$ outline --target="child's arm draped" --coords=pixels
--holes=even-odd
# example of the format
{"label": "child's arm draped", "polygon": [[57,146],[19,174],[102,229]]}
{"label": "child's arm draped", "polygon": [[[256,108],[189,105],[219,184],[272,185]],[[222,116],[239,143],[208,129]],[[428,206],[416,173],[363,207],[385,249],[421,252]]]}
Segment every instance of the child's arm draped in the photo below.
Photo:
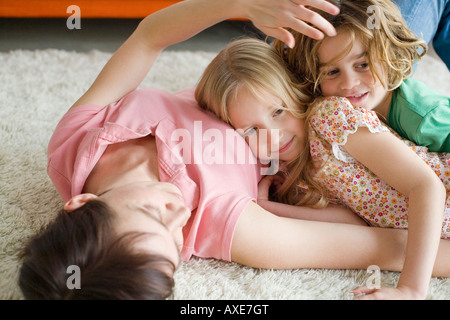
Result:
{"label": "child's arm draped", "polygon": [[425,298],[436,257],[441,231],[446,194],[442,183],[437,176],[425,162],[421,159],[400,140],[389,132],[371,133],[367,127],[362,126],[358,128],[356,132],[348,135],[341,145],[351,156],[363,164],[376,175],[401,193],[409,198],[409,227],[407,248],[403,271],[396,289],[383,288],[373,296],[368,295],[364,298]]}
{"label": "child's arm draped", "polygon": [[283,217],[297,219],[316,221],[351,224],[367,226],[367,223],[361,218],[347,207],[340,205],[328,204],[326,208],[318,209],[302,206],[290,205],[283,203],[270,201],[268,195],[270,186],[273,182],[276,176],[265,176],[260,182],[258,186],[258,198],[257,203],[266,210],[278,216]]}

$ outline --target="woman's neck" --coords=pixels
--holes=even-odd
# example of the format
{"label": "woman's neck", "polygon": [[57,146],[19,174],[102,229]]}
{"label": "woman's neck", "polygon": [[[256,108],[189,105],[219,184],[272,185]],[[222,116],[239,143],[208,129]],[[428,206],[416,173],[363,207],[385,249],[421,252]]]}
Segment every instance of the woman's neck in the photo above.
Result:
{"label": "woman's neck", "polygon": [[86,180],[83,191],[99,195],[107,190],[130,183],[140,181],[159,181],[157,151],[155,140],[151,135],[143,138],[135,139],[120,143],[109,145]]}

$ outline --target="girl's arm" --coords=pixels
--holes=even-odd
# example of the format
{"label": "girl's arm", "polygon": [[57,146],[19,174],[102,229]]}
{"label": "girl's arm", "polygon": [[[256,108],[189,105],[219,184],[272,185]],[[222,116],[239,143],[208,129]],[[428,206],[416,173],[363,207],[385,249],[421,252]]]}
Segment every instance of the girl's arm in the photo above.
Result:
{"label": "girl's arm", "polygon": [[[445,206],[446,192],[442,183],[432,169],[401,141],[388,132],[372,134],[366,127],[360,127],[355,133],[348,136],[347,141],[344,147],[352,156],[363,164],[384,181],[409,198],[408,221],[408,238],[405,259],[401,276],[396,289],[390,289],[384,288],[364,298],[425,298],[436,257],[439,243]],[[368,292],[360,288],[358,292]]]}
{"label": "girl's arm", "polygon": [[304,206],[297,206],[265,200],[258,201],[258,205],[259,205],[266,210],[278,216],[287,218],[309,220],[316,221],[351,224],[364,226],[368,226],[367,223],[351,210],[343,206],[333,204],[329,204],[327,207],[320,209],[315,209]]}
{"label": "girl's arm", "polygon": [[292,44],[293,36],[282,27],[289,27],[304,33],[310,32],[314,28],[307,27],[303,21],[311,22],[329,34],[334,32],[334,28],[317,14],[309,10],[300,4],[310,5],[333,14],[338,12],[337,8],[324,0],[276,0],[186,0],[154,13],[143,20],[134,32],[118,50],[105,66],[91,87],[72,107],[87,104],[94,104],[104,106],[116,101],[137,88],[148,73],[160,52],[167,47],[174,44],[188,39],[203,30],[221,21],[232,18],[241,17],[250,19],[265,33]]}
{"label": "girl's arm", "polygon": [[315,209],[304,206],[298,206],[281,203],[268,200],[269,188],[278,177],[279,176],[274,175],[263,177],[258,186],[258,196],[257,203],[266,210],[278,216],[288,218],[308,220],[339,223],[344,223],[367,226],[366,222],[356,214],[348,208],[340,205],[330,204],[326,207],[321,209]]}
{"label": "girl's arm", "polygon": [[[233,236],[231,254],[233,261],[255,268],[280,269],[320,268],[331,269],[366,269],[372,265],[378,265],[382,270],[397,271],[402,271],[407,243],[408,231],[400,229],[367,227],[348,224],[331,223],[284,218],[269,213],[253,202],[250,202],[238,220]],[[439,249],[433,272],[433,276],[444,277],[450,277],[450,240],[440,240]]]}

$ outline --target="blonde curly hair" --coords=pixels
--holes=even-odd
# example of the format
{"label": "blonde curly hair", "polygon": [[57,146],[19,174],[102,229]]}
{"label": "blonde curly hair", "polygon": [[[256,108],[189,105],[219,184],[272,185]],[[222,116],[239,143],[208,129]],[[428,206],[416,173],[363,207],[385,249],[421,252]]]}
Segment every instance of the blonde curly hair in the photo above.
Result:
{"label": "blonde curly hair", "polygon": [[[337,32],[345,31],[350,33],[352,40],[359,39],[367,49],[369,67],[374,77],[378,78],[387,90],[394,90],[400,86],[403,80],[412,75],[414,62],[427,53],[427,46],[424,41],[416,37],[408,27],[398,7],[391,0],[327,0],[340,8],[340,13],[335,16],[321,12],[318,12],[336,28]],[[287,64],[289,69],[296,77],[310,96],[316,97],[321,95],[320,84],[324,76],[324,71],[321,72],[319,67],[318,50],[323,40],[315,40],[293,30],[289,30],[294,34],[296,43],[293,49],[288,48],[279,39],[274,42],[275,47]],[[340,55],[331,61],[327,65],[334,63],[350,52],[352,48],[352,44]],[[381,66],[380,70],[375,66]]]}

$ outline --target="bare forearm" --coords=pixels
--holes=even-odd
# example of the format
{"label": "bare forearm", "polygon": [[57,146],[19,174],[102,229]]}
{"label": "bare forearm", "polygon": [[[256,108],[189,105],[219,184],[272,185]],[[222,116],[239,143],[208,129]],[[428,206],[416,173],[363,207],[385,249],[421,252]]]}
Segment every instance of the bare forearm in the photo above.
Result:
{"label": "bare forearm", "polygon": [[315,209],[303,206],[299,206],[289,205],[272,201],[262,200],[257,203],[266,210],[278,216],[282,217],[315,221],[342,223],[367,226],[367,223],[356,214],[349,209],[343,206],[331,204],[322,209]]}
{"label": "bare forearm", "polygon": [[443,214],[445,203],[445,190],[439,183],[434,183],[424,184],[428,187],[420,187],[412,191],[410,195],[409,212],[409,233],[404,266],[398,285],[399,287],[404,286],[416,293],[419,298],[425,298],[428,288],[430,279],[438,250],[442,224]]}
{"label": "bare forearm", "polygon": [[211,0],[187,0],[168,7],[152,14],[143,19],[133,33],[115,53],[105,66],[91,87],[82,98],[72,106],[89,103],[103,106],[118,100],[128,93],[136,89],[147,75],[161,51],[171,45],[190,38],[199,32],[220,21],[238,14],[230,3],[235,3],[236,0],[229,1]]}
{"label": "bare forearm", "polygon": [[[446,191],[441,181],[429,166],[400,140],[388,132],[373,134],[366,128],[359,128],[357,132],[349,136],[345,148],[353,157],[362,163],[376,175],[409,199],[408,218],[408,242],[402,274],[397,287],[397,291],[386,290],[379,296],[374,294],[373,298],[390,298],[390,294],[399,294],[398,297],[417,298],[424,298],[427,292],[438,249],[445,203]],[[392,158],[398,159],[393,163]]]}
{"label": "bare forearm", "polygon": [[142,38],[151,48],[161,50],[171,45],[185,40],[190,38],[199,32],[221,21],[239,16],[244,9],[235,7],[236,0],[227,1],[217,0],[185,0],[154,13],[143,20],[139,27],[143,32]]}

